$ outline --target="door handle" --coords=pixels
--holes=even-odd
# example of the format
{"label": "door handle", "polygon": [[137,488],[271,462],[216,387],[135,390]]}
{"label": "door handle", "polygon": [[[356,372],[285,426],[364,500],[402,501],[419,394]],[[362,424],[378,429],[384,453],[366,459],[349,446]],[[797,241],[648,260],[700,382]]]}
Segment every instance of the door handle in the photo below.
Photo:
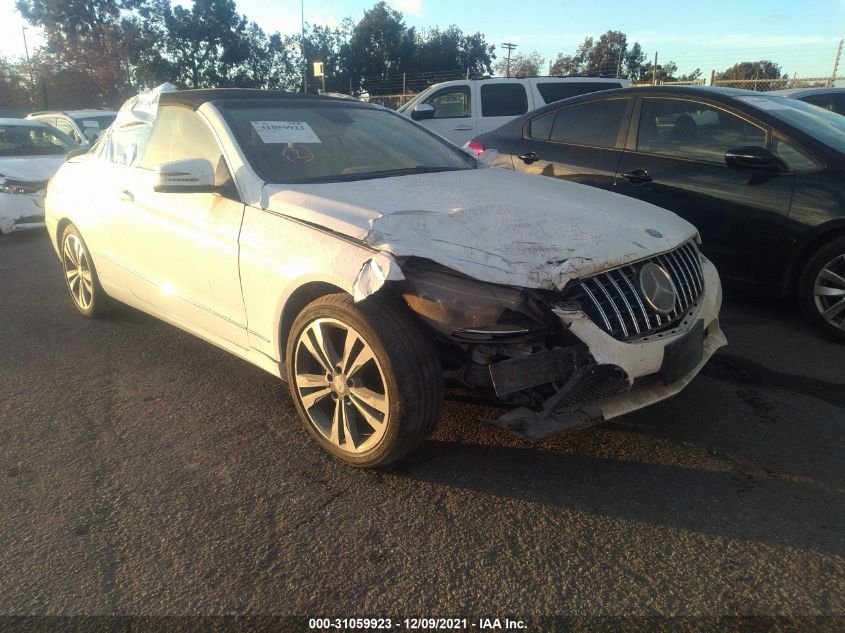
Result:
{"label": "door handle", "polygon": [[647,171],[640,169],[639,169],[621,174],[622,177],[628,180],[633,184],[642,184],[653,181],[653,178],[649,175]]}
{"label": "door handle", "polygon": [[130,202],[134,202],[134,194],[130,191],[125,189],[120,192],[120,199],[124,201]]}
{"label": "door handle", "polygon": [[474,129],[472,125],[461,124],[463,125],[458,125],[453,128],[453,130],[460,131],[470,131]]}
{"label": "door handle", "polygon": [[535,152],[528,152],[517,156],[527,164],[531,164],[539,160],[539,158]]}

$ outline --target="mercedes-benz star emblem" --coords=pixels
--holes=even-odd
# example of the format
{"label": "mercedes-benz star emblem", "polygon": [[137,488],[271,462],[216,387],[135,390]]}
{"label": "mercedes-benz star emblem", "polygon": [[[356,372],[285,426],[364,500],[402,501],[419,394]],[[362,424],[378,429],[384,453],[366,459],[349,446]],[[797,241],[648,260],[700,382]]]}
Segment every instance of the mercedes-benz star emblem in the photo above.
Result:
{"label": "mercedes-benz star emblem", "polygon": [[640,288],[647,303],[656,311],[661,314],[669,314],[674,308],[676,301],[676,293],[670,275],[660,266],[648,261],[640,270],[639,277]]}

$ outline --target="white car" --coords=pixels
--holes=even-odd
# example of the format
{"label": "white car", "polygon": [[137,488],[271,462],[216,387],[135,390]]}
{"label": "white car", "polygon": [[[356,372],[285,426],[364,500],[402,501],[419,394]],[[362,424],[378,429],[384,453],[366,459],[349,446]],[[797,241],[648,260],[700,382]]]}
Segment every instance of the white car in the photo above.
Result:
{"label": "white car", "polygon": [[457,80],[439,83],[428,88],[396,110],[461,147],[478,134],[492,131],[519,116],[553,102],[583,94],[609,89],[630,87],[628,79],[618,79],[583,77],[564,77],[498,78]]}
{"label": "white car", "polygon": [[514,406],[496,423],[532,438],[622,415],[680,392],[725,340],[719,326],[721,287],[715,267],[698,252],[695,228],[671,213],[642,202],[589,187],[490,168],[418,125],[381,107],[347,100],[240,89],[170,91],[163,89],[128,102],[109,131],[87,155],[70,159],[50,182],[46,220],[76,309],[88,317],[100,315],[112,299],[127,303],[197,335],[289,382],[291,395],[308,432],[327,452],[356,466],[380,466],[401,457],[425,440],[439,419],[445,380],[471,386]]}
{"label": "white car", "polygon": [[38,120],[53,126],[69,136],[76,143],[81,147],[89,148],[110,125],[114,120],[117,113],[110,110],[68,110],[64,111],[42,111],[27,115],[27,119]]}
{"label": "white car", "polygon": [[44,197],[48,180],[63,163],[67,154],[78,147],[72,140],[54,128],[41,122],[22,119],[0,118],[0,235],[22,230],[44,226]]}

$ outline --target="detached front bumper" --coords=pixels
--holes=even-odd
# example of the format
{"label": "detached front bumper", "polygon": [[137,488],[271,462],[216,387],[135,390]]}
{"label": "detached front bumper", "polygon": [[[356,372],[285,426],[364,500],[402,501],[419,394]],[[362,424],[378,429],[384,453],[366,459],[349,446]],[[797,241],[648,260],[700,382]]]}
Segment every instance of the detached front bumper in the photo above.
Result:
{"label": "detached front bumper", "polygon": [[24,230],[44,227],[44,191],[36,193],[0,193],[0,230],[3,234]]}
{"label": "detached front bumper", "polygon": [[[727,343],[718,319],[722,298],[722,290],[717,271],[709,261],[702,260],[704,291],[680,323],[671,330],[644,337],[635,341],[619,341],[597,326],[581,311],[554,310],[565,327],[586,345],[592,360],[591,364],[578,368],[558,394],[547,401],[540,412],[520,407],[508,412],[492,423],[532,439],[540,439],[567,429],[604,421],[642,408],[679,393],[700,371],[717,350]],[[678,348],[672,344],[694,334],[697,328],[701,328],[703,344],[699,361],[668,383],[665,358],[667,348]]]}

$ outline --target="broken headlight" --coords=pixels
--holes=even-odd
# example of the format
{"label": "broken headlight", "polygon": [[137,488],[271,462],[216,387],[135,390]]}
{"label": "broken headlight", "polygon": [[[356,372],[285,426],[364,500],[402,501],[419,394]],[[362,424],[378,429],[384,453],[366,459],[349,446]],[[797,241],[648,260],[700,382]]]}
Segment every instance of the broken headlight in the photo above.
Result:
{"label": "broken headlight", "polygon": [[441,267],[416,266],[402,269],[406,279],[402,296],[410,308],[437,331],[447,335],[454,335],[470,338],[525,334],[546,328],[546,319],[542,311],[519,289],[481,282]]}

